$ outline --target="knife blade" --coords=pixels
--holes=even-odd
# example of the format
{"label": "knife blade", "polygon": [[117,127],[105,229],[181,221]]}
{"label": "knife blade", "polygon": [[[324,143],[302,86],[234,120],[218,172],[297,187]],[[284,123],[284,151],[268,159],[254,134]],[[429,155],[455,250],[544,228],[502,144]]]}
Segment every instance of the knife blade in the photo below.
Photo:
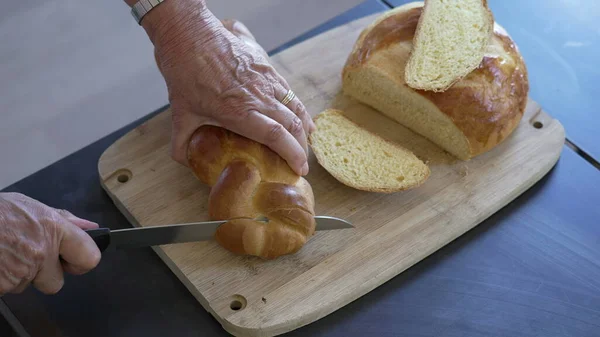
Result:
{"label": "knife blade", "polygon": [[[99,228],[86,231],[96,243],[100,251],[119,249],[126,249],[171,244],[211,240],[218,227],[229,220],[222,221],[210,221],[168,225],[156,226],[139,227],[115,230],[111,230],[108,228]],[[328,216],[315,216],[316,226],[316,231],[355,228],[352,224],[345,220],[339,218]],[[255,220],[262,221],[268,221],[268,219],[263,218]]]}

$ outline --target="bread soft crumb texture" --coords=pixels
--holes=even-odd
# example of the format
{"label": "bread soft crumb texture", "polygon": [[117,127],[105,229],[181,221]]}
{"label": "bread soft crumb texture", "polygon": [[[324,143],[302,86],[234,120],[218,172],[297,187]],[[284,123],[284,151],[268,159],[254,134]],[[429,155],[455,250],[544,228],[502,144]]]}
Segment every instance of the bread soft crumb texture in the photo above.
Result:
{"label": "bread soft crumb texture", "polygon": [[314,120],[318,130],[313,132],[309,138],[309,143],[320,165],[324,167],[332,176],[345,185],[364,191],[390,193],[405,190],[419,186],[429,177],[430,171],[426,164],[411,152],[398,145],[364,129],[343,115],[340,110],[328,109],[318,115]]}
{"label": "bread soft crumb texture", "polygon": [[459,159],[467,160],[493,149],[505,140],[520,123],[528,101],[529,86],[527,68],[515,43],[501,26],[496,24],[492,39],[487,47],[483,60],[477,68],[445,91],[439,92],[413,89],[405,83],[405,67],[413,46],[414,37],[423,9],[423,2],[413,2],[393,9],[383,14],[362,31],[349,56],[342,72],[343,93],[371,107],[415,132],[425,137]]}
{"label": "bread soft crumb texture", "polygon": [[423,13],[420,19],[414,39],[414,46],[406,67],[406,81],[411,88],[435,91],[443,91],[467,75],[481,63],[486,48],[492,35],[494,19],[492,13],[487,7],[487,0],[426,0]]}

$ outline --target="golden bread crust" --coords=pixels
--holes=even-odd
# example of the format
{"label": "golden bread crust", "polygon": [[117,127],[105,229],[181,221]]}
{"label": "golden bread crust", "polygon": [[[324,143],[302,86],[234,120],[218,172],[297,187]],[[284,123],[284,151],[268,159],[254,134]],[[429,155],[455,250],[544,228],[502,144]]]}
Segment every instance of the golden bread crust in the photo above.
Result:
{"label": "golden bread crust", "polygon": [[347,81],[350,74],[368,66],[375,68],[396,84],[414,92],[431,102],[454,123],[467,139],[470,150],[469,157],[460,159],[468,159],[483,153],[495,147],[514,131],[523,116],[527,102],[529,88],[528,75],[525,63],[516,45],[501,26],[495,23],[493,36],[480,65],[468,75],[443,92],[432,92],[410,88],[404,81],[404,68],[399,69],[396,61],[394,68],[386,63],[384,58],[379,58],[376,63],[371,61],[377,53],[387,53],[393,50],[393,57],[403,60],[404,67],[409,56],[419,17],[423,11],[422,2],[415,2],[391,10],[376,20],[361,33],[343,68],[343,82]]}
{"label": "golden bread crust", "polygon": [[[212,126],[202,126],[191,137],[188,149],[188,160],[191,170],[200,181],[212,187],[209,196],[209,215],[212,220],[232,220],[219,227],[215,235],[215,240],[226,249],[236,254],[257,256],[267,259],[272,259],[280,256],[297,252],[314,233],[316,225],[314,218],[314,198],[312,188],[305,179],[295,174],[286,162],[268,147],[224,129]],[[252,220],[263,216],[268,217],[268,222]]]}

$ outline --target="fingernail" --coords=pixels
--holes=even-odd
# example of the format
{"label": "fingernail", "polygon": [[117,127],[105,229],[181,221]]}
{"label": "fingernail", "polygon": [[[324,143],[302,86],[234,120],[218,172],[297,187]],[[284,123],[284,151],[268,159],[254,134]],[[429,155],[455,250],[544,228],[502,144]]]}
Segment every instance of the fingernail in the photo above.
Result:
{"label": "fingernail", "polygon": [[302,170],[302,174],[303,176],[307,174],[308,174],[309,170],[309,167],[307,162],[305,162],[303,166],[301,172]]}

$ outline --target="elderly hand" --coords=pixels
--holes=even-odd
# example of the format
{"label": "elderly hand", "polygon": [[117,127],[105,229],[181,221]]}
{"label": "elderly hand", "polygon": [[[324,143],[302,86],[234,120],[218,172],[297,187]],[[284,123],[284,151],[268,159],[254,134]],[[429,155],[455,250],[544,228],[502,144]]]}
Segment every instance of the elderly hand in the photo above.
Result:
{"label": "elderly hand", "polygon": [[[9,292],[14,293],[19,293],[26,289],[30,283],[42,292],[48,294],[54,294],[62,288],[64,282],[63,275],[64,271],[74,274],[82,274],[94,268],[99,263],[101,255],[99,250],[93,240],[82,229],[98,228],[96,224],[79,218],[64,210],[57,210],[21,194],[15,193],[0,193],[0,296]],[[64,259],[60,260],[59,255]]]}
{"label": "elderly hand", "polygon": [[307,135],[316,127],[304,106],[297,97],[284,106],[281,102],[290,87],[269,62],[266,52],[257,44],[252,35],[241,23],[233,21],[221,22],[212,15],[202,0],[165,1],[147,14],[142,23],[155,47],[156,62],[167,84],[172,111],[172,128],[171,155],[178,162],[187,165],[186,154],[189,138],[198,127],[207,124],[219,126],[266,145],[281,156],[300,176],[308,173],[307,154]]}

